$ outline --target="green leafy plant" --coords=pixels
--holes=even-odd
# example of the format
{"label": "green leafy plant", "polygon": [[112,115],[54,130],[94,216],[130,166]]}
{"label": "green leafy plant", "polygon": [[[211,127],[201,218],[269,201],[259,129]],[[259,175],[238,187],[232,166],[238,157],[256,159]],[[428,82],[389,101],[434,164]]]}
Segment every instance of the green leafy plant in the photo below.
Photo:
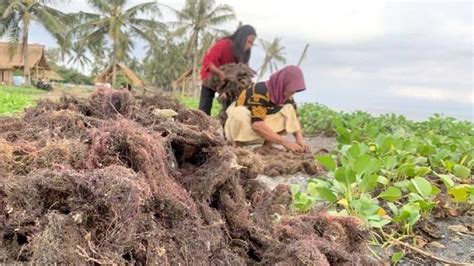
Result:
{"label": "green leafy plant", "polygon": [[325,176],[314,178],[303,188],[295,188],[295,208],[306,213],[318,202],[326,202],[335,214],[358,216],[368,227],[382,228],[388,224],[398,225],[404,233],[410,234],[418,221],[427,218],[436,206],[438,193],[447,194],[450,205],[470,204],[474,203],[474,188],[472,184],[472,171],[474,164],[474,128],[471,122],[461,121],[436,115],[426,121],[414,122],[403,117],[391,114],[375,117],[363,112],[347,113],[335,112],[322,105],[305,104],[299,110],[303,128],[311,134],[336,135],[338,145],[336,149],[329,154],[315,157],[316,161],[325,167],[328,172]]}

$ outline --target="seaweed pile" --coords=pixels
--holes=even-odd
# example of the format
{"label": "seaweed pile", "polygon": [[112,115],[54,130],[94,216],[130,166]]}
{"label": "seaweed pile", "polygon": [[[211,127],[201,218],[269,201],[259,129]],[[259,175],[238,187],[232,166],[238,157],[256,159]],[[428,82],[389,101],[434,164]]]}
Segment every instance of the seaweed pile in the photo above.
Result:
{"label": "seaweed pile", "polygon": [[350,217],[333,217],[321,210],[304,215],[293,215],[291,208],[292,196],[288,186],[279,186],[271,192],[254,180],[261,169],[250,160],[239,158],[233,148],[226,145],[218,122],[199,111],[187,109],[173,99],[160,94],[146,95],[133,95],[126,91],[100,89],[85,99],[66,96],[55,102],[44,100],[20,117],[0,120],[0,256],[2,263],[120,264],[124,263],[189,264],[193,263],[242,265],[259,263],[276,264],[349,265],[375,263],[367,257],[365,235],[358,220]]}

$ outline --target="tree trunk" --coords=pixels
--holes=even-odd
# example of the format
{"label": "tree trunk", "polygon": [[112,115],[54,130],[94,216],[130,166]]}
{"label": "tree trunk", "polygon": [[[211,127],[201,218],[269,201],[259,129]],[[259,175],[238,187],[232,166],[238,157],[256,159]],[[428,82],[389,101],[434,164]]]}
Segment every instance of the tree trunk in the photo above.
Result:
{"label": "tree trunk", "polygon": [[197,86],[197,75],[198,57],[198,43],[199,37],[199,33],[198,29],[195,33],[194,45],[193,65],[192,76],[192,84],[191,93],[193,96],[198,89]]}
{"label": "tree trunk", "polygon": [[112,67],[112,87],[115,88],[116,88],[116,83],[117,71],[116,67],[117,63],[117,53],[116,40],[117,39],[113,38],[113,50]]}
{"label": "tree trunk", "polygon": [[25,85],[27,86],[31,86],[31,79],[29,63],[28,42],[28,27],[29,25],[28,21],[24,20],[23,23],[23,31],[22,46],[23,60],[23,64],[24,68],[23,69],[24,73]]}

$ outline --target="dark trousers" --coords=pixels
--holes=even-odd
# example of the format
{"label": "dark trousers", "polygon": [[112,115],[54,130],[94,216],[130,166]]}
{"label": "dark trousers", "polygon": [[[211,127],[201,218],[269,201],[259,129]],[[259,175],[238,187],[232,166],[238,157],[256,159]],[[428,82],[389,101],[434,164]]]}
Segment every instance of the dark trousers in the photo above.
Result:
{"label": "dark trousers", "polygon": [[208,116],[209,114],[210,116],[213,103],[213,100],[216,92],[213,90],[209,88],[202,86],[199,104],[199,110],[205,112]]}

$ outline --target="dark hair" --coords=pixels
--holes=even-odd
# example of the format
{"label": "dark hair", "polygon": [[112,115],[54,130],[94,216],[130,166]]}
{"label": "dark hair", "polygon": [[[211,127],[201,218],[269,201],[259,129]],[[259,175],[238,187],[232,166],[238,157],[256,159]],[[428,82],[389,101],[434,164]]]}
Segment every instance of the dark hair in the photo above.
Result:
{"label": "dark hair", "polygon": [[247,51],[245,51],[245,45],[247,41],[247,39],[249,35],[253,35],[257,36],[256,31],[251,25],[244,25],[240,27],[233,33],[233,34],[225,38],[231,39],[233,43],[233,47],[234,55],[238,61],[239,63],[243,63],[248,64],[250,58],[251,52],[251,48]]}

